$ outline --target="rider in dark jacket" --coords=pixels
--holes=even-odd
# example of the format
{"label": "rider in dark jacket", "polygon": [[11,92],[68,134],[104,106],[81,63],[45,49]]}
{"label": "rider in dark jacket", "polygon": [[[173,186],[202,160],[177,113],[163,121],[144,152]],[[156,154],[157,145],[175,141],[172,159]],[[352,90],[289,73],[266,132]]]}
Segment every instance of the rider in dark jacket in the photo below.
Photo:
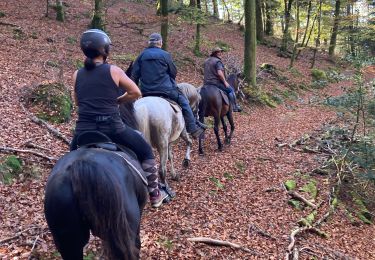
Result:
{"label": "rider in dark jacket", "polygon": [[223,91],[227,94],[232,106],[233,112],[241,112],[242,110],[240,106],[236,102],[236,98],[233,87],[229,85],[226,79],[224,66],[220,58],[223,51],[220,47],[215,47],[212,51],[210,57],[205,60],[204,67],[204,85],[213,85],[217,87]]}
{"label": "rider in dark jacket", "polygon": [[187,132],[191,134],[195,139],[206,130],[201,125],[197,124],[187,99],[177,88],[175,80],[177,72],[176,66],[175,66],[169,53],[161,49],[162,43],[162,39],[161,35],[157,33],[150,34],[149,43],[149,47],[144,50],[137,58],[133,65],[132,78],[140,87],[143,95],[152,95],[152,93],[162,94],[168,98],[176,102],[180,105],[185,120]]}

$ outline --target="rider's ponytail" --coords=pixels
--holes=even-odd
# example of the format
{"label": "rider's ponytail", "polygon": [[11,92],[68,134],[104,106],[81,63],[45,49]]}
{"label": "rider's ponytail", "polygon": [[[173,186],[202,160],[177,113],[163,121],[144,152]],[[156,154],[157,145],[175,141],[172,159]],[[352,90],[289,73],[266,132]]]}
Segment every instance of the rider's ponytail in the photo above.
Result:
{"label": "rider's ponytail", "polygon": [[86,57],[85,62],[84,60],[84,65],[85,69],[90,70],[94,69],[96,66],[96,64],[92,58]]}

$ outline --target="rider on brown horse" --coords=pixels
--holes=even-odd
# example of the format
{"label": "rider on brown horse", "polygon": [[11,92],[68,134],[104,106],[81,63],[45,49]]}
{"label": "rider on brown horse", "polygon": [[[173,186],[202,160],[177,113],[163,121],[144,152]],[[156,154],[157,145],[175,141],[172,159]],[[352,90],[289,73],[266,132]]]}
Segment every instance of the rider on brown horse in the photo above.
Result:
{"label": "rider on brown horse", "polygon": [[149,38],[148,46],[138,57],[134,63],[131,77],[137,84],[140,80],[140,87],[143,95],[162,95],[176,102],[180,105],[186,125],[186,129],[195,139],[204,132],[205,128],[196,121],[187,99],[177,88],[177,85],[175,81],[177,70],[169,53],[161,49],[162,43],[162,38],[160,34],[156,33],[152,33]]}
{"label": "rider on brown horse", "polygon": [[215,47],[212,51],[210,57],[205,60],[204,65],[204,86],[209,85],[214,85],[227,94],[229,99],[232,106],[233,112],[241,112],[242,110],[240,106],[236,102],[236,97],[233,89],[227,81],[225,75],[224,65],[221,60],[221,55],[223,51],[220,47]]}

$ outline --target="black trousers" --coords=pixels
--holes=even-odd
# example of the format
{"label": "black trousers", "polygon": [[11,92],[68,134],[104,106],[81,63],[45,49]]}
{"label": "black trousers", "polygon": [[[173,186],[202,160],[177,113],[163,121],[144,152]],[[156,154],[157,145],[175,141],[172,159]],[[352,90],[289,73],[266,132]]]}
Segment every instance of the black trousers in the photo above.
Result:
{"label": "black trousers", "polygon": [[77,138],[82,132],[87,131],[99,131],[108,136],[113,142],[127,147],[133,151],[141,162],[148,159],[154,159],[155,157],[151,147],[146,141],[141,134],[136,131],[132,128],[124,124],[119,117],[110,117],[107,121],[97,122],[94,120],[91,122],[77,122],[76,130],[72,141],[70,147],[70,151],[74,150],[78,148],[77,143]]}

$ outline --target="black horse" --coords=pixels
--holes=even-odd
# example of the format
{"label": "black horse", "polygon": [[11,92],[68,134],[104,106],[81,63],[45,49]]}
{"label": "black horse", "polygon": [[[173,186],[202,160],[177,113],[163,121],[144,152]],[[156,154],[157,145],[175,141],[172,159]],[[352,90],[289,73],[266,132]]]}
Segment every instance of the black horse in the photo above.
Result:
{"label": "black horse", "polygon": [[67,260],[78,260],[83,259],[83,248],[88,243],[90,231],[96,236],[102,239],[105,251],[110,259],[138,259],[141,245],[139,232],[142,211],[148,198],[146,187],[141,178],[134,173],[134,166],[141,168],[137,161],[131,165],[124,158],[126,154],[95,148],[80,148],[65,155],[55,165],[47,182],[45,194],[45,213],[46,219],[56,245],[63,258]]}
{"label": "black horse", "polygon": [[[220,120],[223,127],[225,138],[225,143],[230,144],[233,134],[235,127],[233,118],[233,114],[231,102],[229,102],[228,97],[215,86],[209,85],[201,88],[200,90],[201,100],[199,104],[199,110],[198,114],[200,123],[204,123],[204,117],[212,116],[214,119],[214,131],[217,141],[219,151],[223,151],[223,145],[220,138],[219,131],[219,126]],[[236,88],[238,81],[238,74],[230,74],[227,79],[228,83],[233,87]],[[202,156],[204,154],[203,145],[204,133],[199,138],[199,152]],[[230,132],[228,136],[228,132],[227,125],[225,121],[225,115],[229,121],[230,127]]]}

